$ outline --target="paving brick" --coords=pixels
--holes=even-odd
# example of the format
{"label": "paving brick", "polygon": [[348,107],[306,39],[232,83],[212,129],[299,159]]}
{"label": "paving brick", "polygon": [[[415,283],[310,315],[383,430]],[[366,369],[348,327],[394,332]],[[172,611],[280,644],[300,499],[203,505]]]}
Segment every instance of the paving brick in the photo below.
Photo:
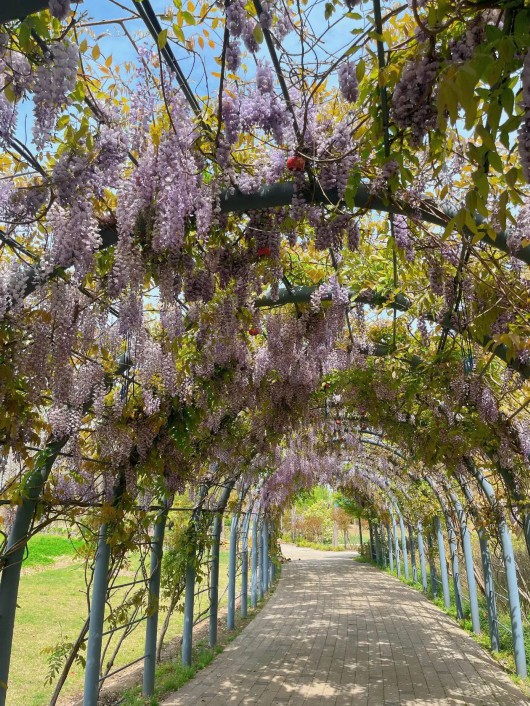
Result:
{"label": "paving brick", "polygon": [[489,656],[456,624],[418,592],[404,585],[396,579],[368,565],[356,563],[349,553],[333,554],[284,546],[284,553],[293,560],[283,567],[282,577],[275,593],[258,616],[214,661],[181,689],[163,701],[163,706],[283,706],[528,706],[528,701]]}

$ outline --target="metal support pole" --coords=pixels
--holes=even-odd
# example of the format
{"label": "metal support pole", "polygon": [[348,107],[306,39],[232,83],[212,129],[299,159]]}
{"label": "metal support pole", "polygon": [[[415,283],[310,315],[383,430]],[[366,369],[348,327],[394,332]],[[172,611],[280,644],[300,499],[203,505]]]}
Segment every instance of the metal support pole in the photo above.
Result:
{"label": "metal support pole", "polygon": [[438,581],[435,561],[434,560],[434,553],[433,540],[430,530],[427,534],[428,554],[429,566],[430,574],[431,592],[433,597],[437,599],[438,593]]}
{"label": "metal support pole", "polygon": [[264,517],[262,527],[262,588],[263,594],[268,593],[269,583],[269,546],[268,525],[268,521],[266,517]]}
{"label": "metal support pole", "polygon": [[421,522],[418,522],[417,529],[418,547],[418,551],[420,560],[420,564],[421,582],[423,591],[427,594],[428,588],[427,576],[426,567],[426,561],[425,552]]}
{"label": "metal support pole", "polygon": [[248,532],[250,520],[250,512],[247,512],[243,521],[242,530],[242,553],[241,576],[241,614],[242,618],[247,618],[248,602]]}
{"label": "metal support pole", "polygon": [[411,559],[412,575],[412,579],[414,583],[418,583],[418,575],[416,561],[414,541],[414,537],[412,527],[409,523],[408,528],[410,551]]}
{"label": "metal support pole", "polygon": [[10,662],[21,570],[28,538],[34,515],[36,506],[57,455],[67,441],[60,441],[47,447],[46,451],[36,455],[35,460],[35,468],[28,477],[23,490],[24,497],[21,505],[17,508],[14,520],[4,554],[0,584],[0,706],[5,706],[7,695]]}
{"label": "metal support pole", "polygon": [[451,604],[449,584],[444,541],[443,532],[439,516],[434,517],[435,529],[437,537],[440,565],[440,572],[443,592],[444,604],[447,609],[449,609]]}
{"label": "metal support pole", "polygon": [[209,603],[209,644],[212,649],[217,643],[218,621],[219,585],[219,562],[220,542],[223,523],[223,514],[231,492],[235,482],[232,481],[226,485],[221,495],[215,516],[213,521],[211,553],[210,578]]}
{"label": "metal support pole", "polygon": [[405,528],[403,517],[396,502],[396,508],[398,515],[400,527],[401,537],[402,550],[404,570],[404,575],[406,580],[409,581],[409,571],[408,558]]}
{"label": "metal support pole", "polygon": [[500,643],[499,628],[494,581],[491,559],[491,555],[486,530],[481,527],[478,532],[485,589],[491,649],[495,652],[500,650]]}
{"label": "metal support pole", "polygon": [[393,572],[394,570],[394,562],[391,533],[390,528],[390,527],[387,523],[386,530],[387,528],[387,539],[388,549],[389,561],[390,571]]}
{"label": "metal support pole", "polygon": [[500,647],[499,628],[498,621],[495,589],[487,531],[481,526],[479,513],[476,508],[472,492],[467,481],[457,474],[456,478],[467,500],[474,519],[478,534],[481,554],[481,560],[488,617],[488,622],[490,639],[490,643],[492,651],[498,651]]}
{"label": "metal support pole", "polygon": [[257,576],[257,582],[258,600],[262,600],[264,595],[263,590],[263,578],[262,574],[263,560],[263,534],[262,530],[258,528],[258,540],[257,545],[258,553]]}
{"label": "metal support pole", "polygon": [[467,517],[461,504],[455,493],[451,491],[450,496],[457,515],[465,561],[470,607],[473,631],[476,635],[481,632],[477,589],[475,576],[470,534],[467,524]]}
{"label": "metal support pole", "polygon": [[457,541],[452,520],[448,513],[446,516],[446,522],[448,534],[453,580],[457,618],[462,620],[464,616],[461,592],[461,586],[459,566]]}
{"label": "metal support pole", "polygon": [[209,600],[210,604],[209,621],[209,645],[212,649],[217,644],[218,622],[219,584],[219,565],[221,529],[223,520],[223,515],[219,513],[214,516],[212,535]]}
{"label": "metal support pole", "polygon": [[501,543],[507,581],[514,654],[517,674],[524,679],[527,675],[527,669],[522,618],[517,580],[515,559],[510,532],[504,514],[498,504],[493,487],[485,478],[479,469],[474,468],[473,474],[479,483],[497,517],[498,531]]}
{"label": "metal support pole", "polygon": [[399,539],[397,531],[397,525],[394,514],[391,509],[392,526],[393,532],[393,537],[395,546],[396,568],[397,577],[399,578],[401,575],[401,566],[399,554],[400,553],[399,546]]}
{"label": "metal support pole", "polygon": [[375,560],[375,544],[373,534],[373,525],[371,520],[368,520],[369,530],[369,538],[370,560],[373,561]]}
{"label": "metal support pole", "polygon": [[189,560],[186,568],[185,579],[185,593],[184,616],[182,643],[182,663],[186,666],[191,666],[192,660],[192,647],[193,625],[195,590],[195,574],[194,555]]}
{"label": "metal support pole", "polygon": [[143,681],[143,688],[142,692],[144,696],[150,696],[154,693],[157,637],[159,610],[159,601],[162,557],[163,557],[163,542],[168,511],[167,507],[160,511],[155,521],[153,536],[151,543],[150,572],[149,583],[148,616],[146,624],[145,649]]}
{"label": "metal support pole", "polygon": [[227,628],[232,631],[235,627],[235,608],[236,586],[237,553],[238,535],[238,515],[235,513],[232,517],[230,534],[229,551],[228,584],[228,598],[227,621]]}
{"label": "metal support pole", "polygon": [[107,594],[108,577],[110,556],[110,546],[107,542],[107,524],[102,524],[99,531],[92,590],[92,597],[90,609],[86,663],[83,702],[83,706],[97,706],[100,681],[100,665],[104,616]]}
{"label": "metal support pole", "polygon": [[[424,478],[430,486],[439,503],[446,522],[453,580],[457,618],[463,620],[463,608],[462,603],[457,541],[451,514],[442,494],[434,481],[428,475]],[[449,606],[446,601],[447,596],[444,589],[444,601],[447,609]],[[442,582],[444,579],[443,567],[442,569]],[[438,533],[438,542],[440,546],[440,536]]]}
{"label": "metal support pole", "polygon": [[381,566],[382,562],[381,561],[381,551],[379,535],[378,526],[376,523],[374,526],[375,549],[376,558],[376,562],[378,566]]}
{"label": "metal support pole", "polygon": [[255,609],[258,599],[258,540],[258,518],[256,514],[253,521],[252,534],[251,561],[251,607]]}

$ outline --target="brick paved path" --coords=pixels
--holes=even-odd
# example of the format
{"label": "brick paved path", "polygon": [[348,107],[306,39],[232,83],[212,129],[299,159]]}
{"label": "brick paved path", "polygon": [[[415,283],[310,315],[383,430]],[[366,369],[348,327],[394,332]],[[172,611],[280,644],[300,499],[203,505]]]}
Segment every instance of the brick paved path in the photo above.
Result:
{"label": "brick paved path", "polygon": [[352,561],[351,555],[325,553],[284,546],[284,553],[293,560],[284,566],[282,576],[275,593],[261,612],[220,656],[180,690],[163,702],[163,706],[216,706],[254,704],[261,706],[288,704],[292,706],[411,706],[454,705],[483,706],[527,706],[530,702],[479,646],[443,613],[414,590],[375,568]]}

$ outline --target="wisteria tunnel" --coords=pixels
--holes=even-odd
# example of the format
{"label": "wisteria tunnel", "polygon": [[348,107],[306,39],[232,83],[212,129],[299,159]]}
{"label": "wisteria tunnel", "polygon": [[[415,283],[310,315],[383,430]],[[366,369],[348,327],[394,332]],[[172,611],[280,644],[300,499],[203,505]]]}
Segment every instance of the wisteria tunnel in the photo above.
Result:
{"label": "wisteria tunnel", "polygon": [[365,704],[530,704],[530,9],[526,0],[216,0],[0,0],[0,706],[147,704]]}

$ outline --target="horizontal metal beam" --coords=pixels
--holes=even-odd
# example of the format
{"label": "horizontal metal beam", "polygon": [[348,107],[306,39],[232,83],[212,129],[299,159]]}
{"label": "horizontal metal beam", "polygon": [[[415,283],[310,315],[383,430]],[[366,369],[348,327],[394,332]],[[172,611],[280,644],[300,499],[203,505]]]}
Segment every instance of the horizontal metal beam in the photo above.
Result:
{"label": "horizontal metal beam", "polygon": [[[319,288],[315,286],[293,286],[289,288],[280,285],[277,298],[273,298],[269,290],[254,301],[257,308],[283,306],[289,304],[301,304],[309,302],[313,293]],[[358,293],[350,291],[350,296],[355,302],[372,306],[379,306],[397,309],[404,312],[410,309],[411,303],[405,295],[398,293],[392,301],[384,295],[370,290],[364,290]],[[473,338],[474,342],[485,348],[490,348],[493,354],[519,373],[524,379],[530,379],[530,365],[509,357],[507,348],[504,344],[493,346],[493,341],[488,335],[480,338]],[[378,355],[387,355],[392,351],[391,347],[380,344],[377,348],[377,352],[371,354]],[[455,330],[449,321],[441,321],[442,325],[454,331]],[[423,362],[416,355],[413,362],[416,367]],[[332,298],[331,294],[327,294],[321,299],[328,302]]]}
{"label": "horizontal metal beam", "polygon": [[[270,288],[260,297],[255,302],[255,306],[259,308],[266,307],[278,307],[286,304],[305,303],[309,302],[312,295],[318,287],[312,286],[292,286],[288,288],[284,286],[280,286],[277,297],[273,297]],[[352,290],[349,291],[349,296],[355,303],[364,304],[372,306],[382,306],[396,309],[400,311],[406,311],[411,307],[411,302],[405,295],[398,293],[391,302],[387,296],[372,290],[367,289],[359,292]],[[321,297],[321,301],[331,301],[332,297],[331,293],[327,293]]]}
{"label": "horizontal metal beam", "polygon": [[22,19],[26,16],[45,9],[48,7],[48,0],[17,0],[12,2],[6,0],[0,4],[0,22],[6,22],[19,19]]}

